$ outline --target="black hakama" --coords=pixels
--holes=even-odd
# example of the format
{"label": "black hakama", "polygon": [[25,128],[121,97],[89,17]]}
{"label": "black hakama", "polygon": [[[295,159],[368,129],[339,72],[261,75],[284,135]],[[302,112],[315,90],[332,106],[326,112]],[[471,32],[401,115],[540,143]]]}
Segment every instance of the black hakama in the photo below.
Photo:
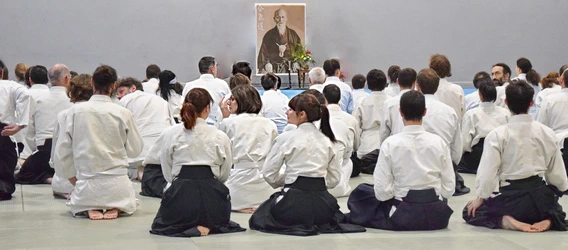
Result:
{"label": "black hakama", "polygon": [[472,147],[472,151],[470,152],[465,152],[462,156],[462,158],[458,166],[458,172],[463,173],[467,173],[476,174],[480,163],[481,157],[483,152],[484,138],[481,138],[478,143]]}
{"label": "black hakama", "polygon": [[[0,200],[10,200],[16,188],[15,183],[16,183],[14,173],[17,163],[18,157],[16,149],[16,144],[7,136],[0,136]],[[0,131],[2,131],[6,125],[4,124],[0,124]]]}
{"label": "black hakama", "polygon": [[38,146],[37,151],[28,157],[22,166],[21,170],[16,177],[17,182],[21,184],[46,184],[46,180],[53,177],[54,173],[54,169],[50,166],[49,162],[51,157],[52,139],[46,139],[43,146]]}
{"label": "black hakama", "polygon": [[140,195],[159,198],[162,198],[163,194],[163,191],[167,184],[167,180],[164,178],[162,170],[160,165],[154,164],[149,164],[144,167],[144,170],[141,182],[141,190]]}
{"label": "black hakama", "polygon": [[361,162],[359,158],[357,157],[357,153],[355,152],[353,152],[350,158],[352,162],[353,167],[352,169],[351,178],[359,176],[361,172]]}
{"label": "black hakama", "polygon": [[365,155],[360,159],[361,163],[361,172],[367,174],[373,174],[377,163],[380,151],[379,149],[376,149]]}
{"label": "black hakama", "polygon": [[367,230],[361,226],[341,223],[339,223],[345,221],[345,215],[341,213],[336,199],[327,191],[324,178],[319,178],[305,177],[299,176],[293,184],[287,185],[282,191],[274,193],[270,198],[261,205],[251,217],[249,221],[249,227],[254,230],[270,233],[303,236],[317,235],[321,233],[345,233],[364,232]]}
{"label": "black hakama", "polygon": [[566,138],[564,142],[564,145],[562,150],[562,155],[563,161],[565,165],[567,172],[568,174],[568,138]]}
{"label": "black hakama", "polygon": [[179,174],[170,187],[164,194],[160,207],[151,227],[150,233],[160,235],[176,237],[193,237],[201,235],[196,226],[202,226],[210,229],[210,234],[216,234],[238,232],[246,231],[237,223],[230,221],[231,207],[229,191],[227,187],[215,178],[209,166],[183,166]]}
{"label": "black hakama", "polygon": [[[387,201],[380,201],[376,198],[373,185],[369,184],[361,184],[353,190],[348,200],[348,206],[351,212],[347,216],[348,222],[362,226],[386,230],[403,231],[426,230],[437,230],[447,228],[450,217],[453,211],[447,204],[447,199],[440,200],[434,189],[422,190],[410,190],[405,198],[401,201],[393,198]],[[396,209],[392,215],[389,215],[394,206]]]}
{"label": "black hakama", "polygon": [[456,183],[455,187],[455,191],[453,195],[454,196],[460,196],[468,193],[471,191],[470,188],[469,188],[465,186],[465,182],[463,178],[458,172],[458,165],[452,162],[454,170],[455,178],[456,181],[454,182]]}
{"label": "black hakama", "polygon": [[560,193],[556,187],[547,185],[540,176],[534,176],[525,179],[509,181],[510,185],[499,188],[499,195],[486,199],[480,207],[476,211],[475,217],[468,216],[466,205],[463,211],[463,219],[469,224],[476,226],[481,226],[493,229],[502,228],[502,217],[506,215],[510,216],[519,221],[529,224],[533,224],[548,219],[552,220],[550,230],[567,231],[567,224],[565,220],[566,215],[558,201]]}

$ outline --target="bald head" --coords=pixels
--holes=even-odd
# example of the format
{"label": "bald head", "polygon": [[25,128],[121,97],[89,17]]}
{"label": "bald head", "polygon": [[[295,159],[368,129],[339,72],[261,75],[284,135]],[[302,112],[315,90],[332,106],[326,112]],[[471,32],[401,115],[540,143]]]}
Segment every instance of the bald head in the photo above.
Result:
{"label": "bald head", "polygon": [[275,11],[274,16],[274,20],[277,26],[281,27],[282,26],[286,25],[287,19],[287,13],[286,11],[282,9],[279,9]]}
{"label": "bald head", "polygon": [[50,69],[48,75],[50,81],[53,87],[54,86],[67,86],[70,80],[70,72],[67,66],[63,64],[54,64]]}

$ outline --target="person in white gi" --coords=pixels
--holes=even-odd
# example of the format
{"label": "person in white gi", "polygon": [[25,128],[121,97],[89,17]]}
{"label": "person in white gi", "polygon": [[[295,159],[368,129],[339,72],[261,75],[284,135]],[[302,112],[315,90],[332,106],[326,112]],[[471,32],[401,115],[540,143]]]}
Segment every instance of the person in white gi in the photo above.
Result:
{"label": "person in white gi", "polygon": [[439,101],[435,94],[439,85],[440,79],[435,71],[427,68],[420,71],[417,76],[417,85],[419,91],[425,95],[427,112],[423,119],[423,126],[425,130],[441,137],[447,144],[450,149],[452,161],[454,164],[454,170],[456,178],[456,188],[454,195],[461,195],[469,193],[470,189],[464,185],[464,181],[457,171],[457,165],[461,161],[463,146],[461,132],[461,121],[451,107]]}
{"label": "person in white gi", "polygon": [[445,78],[451,76],[451,65],[448,59],[445,55],[437,54],[431,56],[430,61],[429,68],[433,69],[438,75],[440,79],[438,89],[435,94],[439,101],[449,106],[453,109],[460,120],[461,120],[465,112],[465,104],[464,93],[463,89],[458,85],[450,82]]}
{"label": "person in white gi", "polygon": [[401,89],[397,82],[398,82],[399,72],[400,74],[401,68],[397,65],[391,65],[387,71],[387,79],[389,83],[385,90],[384,90],[387,95],[391,97],[397,96],[400,92]]}
{"label": "person in white gi", "polygon": [[547,96],[561,92],[562,88],[561,82],[563,82],[562,76],[563,74],[563,70],[560,74],[556,72],[551,72],[541,80],[541,85],[542,89],[538,94],[535,100],[535,102],[537,117],[543,101]]}
{"label": "person in white gi", "polygon": [[129,159],[129,178],[142,180],[144,170],[142,164],[147,153],[154,144],[162,132],[167,128],[175,124],[169,105],[164,99],[156,95],[137,90],[136,86],[140,85],[139,81],[130,77],[121,80],[117,87],[120,99],[119,104],[129,110],[133,115],[144,142],[144,147],[140,155]]}
{"label": "person in white gi", "polygon": [[199,79],[186,83],[183,90],[182,95],[182,103],[184,99],[186,94],[192,89],[197,87],[206,89],[212,97],[215,104],[211,107],[211,111],[208,120],[207,118],[207,123],[211,125],[215,125],[222,116],[218,103],[221,102],[226,95],[230,94],[230,90],[228,84],[221,79],[216,78],[217,74],[217,65],[216,61],[214,57],[207,56],[200,59],[198,66],[201,75]]}
{"label": "person in white gi", "polygon": [[337,85],[341,90],[341,100],[339,104],[341,108],[341,110],[350,114],[354,111],[354,107],[355,103],[354,103],[352,91],[351,87],[347,84],[341,81],[339,77],[341,73],[340,68],[340,62],[336,59],[325,60],[323,67],[324,71],[327,76],[324,83],[324,87],[330,84]]}
{"label": "person in white gi", "polygon": [[[481,102],[480,97],[479,91],[475,91],[465,96],[465,106],[466,112],[469,110],[473,109],[478,107]],[[476,90],[480,89],[479,88],[478,83],[481,79],[488,78],[486,79],[491,79],[490,75],[487,72],[481,71],[477,73],[476,73],[473,80],[473,84]]]}
{"label": "person in white gi", "polygon": [[352,176],[357,176],[361,172],[368,174],[372,174],[377,161],[380,145],[380,132],[383,113],[382,113],[384,102],[390,98],[384,91],[387,84],[387,78],[383,71],[374,68],[373,70],[369,71],[366,78],[368,87],[371,91],[371,94],[363,99],[353,114],[360,132],[360,147],[356,150],[357,154],[356,156],[360,162],[359,164],[354,164],[354,172]]}
{"label": "person in white gi", "polygon": [[324,70],[320,67],[314,67],[309,71],[308,76],[308,81],[310,86],[309,89],[315,89],[321,92],[322,92],[324,87],[324,83],[326,79],[326,75]]}
{"label": "person in white gi", "polygon": [[[66,132],[62,129],[67,125],[66,116],[69,109],[65,109],[57,114],[57,122],[54,129],[52,143],[50,164],[54,171],[53,179],[51,184],[54,196],[55,197],[59,197],[64,199],[68,199],[70,194],[74,188],[74,185],[70,183],[68,179],[61,177],[62,171],[61,159],[58,153],[58,138]],[[93,94],[93,88],[91,84],[92,78],[91,74],[81,74],[71,79],[66,89],[68,97],[70,98],[71,103],[87,102]]]}
{"label": "person in white gi", "polygon": [[567,111],[568,107],[568,71],[565,71],[562,76],[563,80],[561,84],[563,89],[558,93],[547,96],[542,103],[535,120],[547,126],[553,130],[557,134],[568,130],[568,117],[565,112]]}
{"label": "person in white gi", "polygon": [[273,73],[267,73],[261,77],[261,85],[264,90],[263,94],[261,98],[262,102],[262,108],[260,114],[264,117],[270,119],[276,126],[280,135],[282,133],[287,124],[287,119],[286,112],[288,109],[288,98],[276,92],[278,78]]}
{"label": "person in white gi", "polygon": [[211,105],[218,106],[205,88],[193,88],[187,94],[181,110],[181,114],[183,123],[175,125],[165,130],[158,140],[158,144],[163,145],[160,155],[160,163],[164,178],[169,182],[169,187],[164,193],[160,207],[154,219],[150,233],[159,235],[182,237],[205,236],[209,234],[225,233],[245,231],[246,230],[230,220],[231,210],[231,197],[228,189],[223,183],[227,181],[233,162],[231,143],[227,135],[213,126],[208,125],[205,120],[209,115]]}
{"label": "person in white gi", "polygon": [[[558,145],[556,136],[551,129],[533,120],[528,111],[533,103],[534,89],[525,80],[512,80],[506,90],[506,101],[512,114],[507,124],[495,129],[487,135],[484,145],[484,149],[476,179],[476,197],[465,206],[463,213],[463,218],[468,224],[496,229],[498,228],[528,232],[542,232],[548,230],[566,231],[567,227],[565,219],[566,215],[558,203],[559,195],[568,189],[568,182],[566,172]],[[494,193],[495,187],[499,186],[499,193]]]}
{"label": "person in white gi", "polygon": [[360,74],[356,74],[352,79],[353,94],[354,106],[354,113],[357,109],[357,108],[363,100],[364,99],[370,94],[365,91],[365,88],[366,78],[364,75]]}
{"label": "person in white gi", "polygon": [[478,91],[474,93],[477,93],[481,102],[478,107],[472,109],[467,111],[462,121],[463,154],[460,162],[458,165],[458,171],[464,173],[476,173],[483,150],[484,139],[492,130],[502,125],[506,124],[510,116],[510,110],[496,106],[494,102],[497,96],[496,86],[490,78],[483,78],[477,80]]}
{"label": "person in white gi", "polygon": [[179,83],[178,84],[176,76],[171,70],[165,70],[159,73],[159,87],[157,91],[158,95],[168,102],[170,108],[170,112],[172,115],[176,123],[180,123],[181,121],[180,111],[182,106],[181,95],[183,90],[183,86]]}
{"label": "person in white gi", "polygon": [[159,87],[159,82],[158,78],[161,71],[161,70],[158,65],[152,64],[146,68],[146,82],[142,83],[142,88],[144,92],[151,94],[157,95],[157,91]]}
{"label": "person in white gi", "polygon": [[[513,80],[522,80],[526,81],[533,87],[534,91],[533,101],[536,101],[536,98],[541,90],[542,89],[539,83],[540,77],[537,72],[533,68],[533,66],[529,59],[522,57],[516,61],[516,69],[517,77],[510,79]],[[534,104],[530,108],[529,113],[535,120],[536,114],[537,108]]]}
{"label": "person in white gi", "polygon": [[390,137],[381,145],[379,158],[374,174],[374,185],[366,184],[360,184],[351,194],[348,201],[348,205],[351,211],[348,217],[348,222],[368,227],[391,230],[436,230],[446,228],[453,210],[447,205],[447,199],[451,197],[455,188],[455,181],[450,151],[444,140],[436,135],[425,131],[421,124],[423,116],[427,113],[424,96],[417,91],[411,90],[402,95],[400,103],[400,112],[403,117],[405,126],[402,132]]}
{"label": "person in white gi", "polygon": [[[341,120],[339,118],[330,116],[329,124],[336,140],[334,144],[336,159],[338,160],[342,170],[338,185],[333,188],[328,190],[330,194],[337,198],[346,196],[350,193],[351,189],[349,182],[353,169],[353,161],[350,159],[353,153],[354,136],[352,130]],[[315,96],[320,104],[327,107],[329,104],[323,93],[313,89],[302,92],[304,94],[310,94]],[[340,100],[340,90],[335,86],[335,94],[328,94],[332,100]],[[321,128],[321,120],[313,122],[317,129]],[[290,127],[297,128],[296,125],[289,124]],[[328,87],[333,89],[334,87]]]}
{"label": "person in white gi", "polygon": [[[31,108],[31,98],[27,89],[23,86],[15,82],[7,80],[0,80],[0,169],[0,201],[5,200],[10,200],[16,188],[14,174],[18,159],[18,153],[16,149],[16,143],[10,138],[29,124]],[[4,64],[0,59],[0,72],[3,72]]]}
{"label": "person in white gi", "polygon": [[[33,109],[28,130],[27,139],[27,145],[31,148],[34,153],[27,158],[19,172],[16,176],[18,182],[22,184],[38,184],[51,183],[54,171],[49,164],[51,154],[52,140],[57,120],[52,118],[57,117],[58,113],[71,107],[72,104],[66,92],[66,88],[70,80],[70,72],[66,65],[60,64],[55,64],[49,71],[49,78],[52,86],[47,92],[43,91],[39,92],[35,97],[33,103]],[[44,86],[40,84],[36,86]]]}
{"label": "person in white gi", "polygon": [[61,159],[62,173],[61,177],[69,179],[75,186],[68,203],[72,214],[77,215],[87,212],[89,218],[94,220],[105,219],[116,219],[120,213],[131,214],[135,212],[137,203],[131,181],[128,177],[128,158],[133,158],[139,156],[143,148],[143,141],[132,113],[127,109],[112,102],[110,96],[115,87],[117,79],[116,71],[112,67],[105,65],[100,65],[93,74],[92,81],[94,88],[94,95],[86,102],[73,105],[68,111],[65,125],[57,143],[57,153]]}
{"label": "person in white gi", "polygon": [[505,88],[509,83],[511,75],[511,69],[507,64],[503,63],[498,63],[493,65],[491,71],[491,76],[493,80],[495,85],[497,86],[496,91],[497,89],[497,98],[495,102],[496,106],[502,107],[508,109],[507,105],[504,103],[505,95]]}
{"label": "person in white gi", "polygon": [[266,157],[272,145],[273,140],[279,135],[275,124],[270,120],[259,115],[262,104],[258,91],[253,87],[249,85],[241,85],[233,88],[229,106],[231,114],[235,114],[235,116],[226,118],[219,124],[219,129],[227,134],[232,143],[233,161],[233,168],[226,183],[231,195],[231,210],[252,214],[269,195],[274,193],[274,189],[265,181],[262,175],[262,170]]}
{"label": "person in white gi", "polygon": [[[403,94],[408,91],[415,89],[416,81],[417,74],[415,70],[411,68],[404,68],[399,72],[397,80],[398,86],[400,87],[400,91],[398,95],[392,97],[386,100],[383,105],[379,131],[380,135],[380,146],[390,136],[401,132],[404,126],[402,118],[399,111],[400,107],[400,99]],[[368,113],[372,113],[372,111],[367,111]]]}
{"label": "person in white gi", "polygon": [[[301,93],[290,100],[288,115],[288,123],[295,124],[297,128],[284,133],[276,139],[265,161],[263,173],[265,179],[273,188],[283,188],[281,192],[273,194],[270,198],[259,207],[249,220],[249,228],[262,232],[306,236],[327,233],[364,232],[365,228],[338,223],[344,220],[344,216],[340,211],[336,200],[327,190],[339,185],[341,173],[341,167],[336,157],[339,157],[333,145],[336,140],[329,122],[330,120],[329,113],[326,107],[320,104],[316,97],[310,94]],[[320,120],[320,130],[313,122]],[[286,168],[284,172],[280,171],[285,162]]]}

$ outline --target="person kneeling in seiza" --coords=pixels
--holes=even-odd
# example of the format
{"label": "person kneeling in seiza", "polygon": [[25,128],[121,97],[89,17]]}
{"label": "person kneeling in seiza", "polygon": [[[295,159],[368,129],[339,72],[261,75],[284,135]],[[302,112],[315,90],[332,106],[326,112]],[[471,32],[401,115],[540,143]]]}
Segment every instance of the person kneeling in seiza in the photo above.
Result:
{"label": "person kneeling in seiza", "polygon": [[[338,233],[361,232],[367,231],[361,226],[347,224],[341,224],[340,221],[344,221],[344,214],[340,212],[338,202],[326,189],[333,188],[340,182],[341,170],[340,161],[337,161],[334,146],[336,140],[330,125],[329,112],[325,106],[320,104],[316,97],[310,94],[303,93],[294,97],[289,103],[288,122],[298,126],[298,128],[281,134],[275,141],[267,157],[264,165],[263,174],[266,181],[275,188],[283,187],[282,191],[275,193],[259,207],[249,220],[250,229],[271,233],[304,236],[316,235],[320,233]],[[319,131],[313,122],[321,119]],[[284,162],[286,167],[284,174],[279,173]]]}
{"label": "person kneeling in seiza", "polygon": [[400,112],[403,118],[404,127],[401,133],[391,136],[381,144],[380,153],[374,173],[375,185],[361,184],[352,192],[348,200],[348,206],[351,211],[347,216],[348,222],[368,227],[390,230],[436,230],[446,228],[453,210],[447,205],[447,198],[451,197],[455,188],[455,179],[450,150],[442,138],[426,131],[422,126],[422,118],[427,113],[424,95],[417,91],[408,91],[401,96],[400,103]]}
{"label": "person kneeling in seiza", "polygon": [[158,141],[163,147],[160,152],[160,162],[164,177],[171,185],[164,193],[159,210],[152,224],[150,233],[160,235],[178,237],[191,237],[245,231],[237,223],[230,221],[231,205],[229,189],[223,184],[228,178],[233,160],[230,140],[224,133],[213,126],[208,125],[206,121],[210,113],[213,100],[210,94],[204,88],[193,88],[185,95],[181,113],[183,123],[175,125],[165,130],[160,136]]}
{"label": "person kneeling in seiza", "polygon": [[[496,229],[500,228],[528,232],[540,232],[549,230],[567,231],[567,225],[565,219],[566,215],[558,203],[559,196],[568,189],[568,181],[561,153],[553,130],[535,121],[528,113],[530,108],[534,103],[533,98],[534,90],[525,80],[513,80],[506,89],[506,97],[505,101],[513,116],[509,119],[508,124],[500,126],[488,134],[484,143],[483,153],[477,173],[476,182],[476,197],[466,205],[463,211],[463,218],[468,224]],[[498,184],[499,192],[493,193]]]}

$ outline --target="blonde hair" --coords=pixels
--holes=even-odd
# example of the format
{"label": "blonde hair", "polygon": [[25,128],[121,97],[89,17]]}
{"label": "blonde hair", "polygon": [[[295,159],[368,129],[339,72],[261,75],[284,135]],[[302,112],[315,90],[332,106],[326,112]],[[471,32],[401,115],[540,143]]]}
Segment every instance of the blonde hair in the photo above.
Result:
{"label": "blonde hair", "polygon": [[20,63],[16,65],[14,72],[19,82],[20,81],[25,81],[25,74],[29,67],[25,64],[24,63]]}

